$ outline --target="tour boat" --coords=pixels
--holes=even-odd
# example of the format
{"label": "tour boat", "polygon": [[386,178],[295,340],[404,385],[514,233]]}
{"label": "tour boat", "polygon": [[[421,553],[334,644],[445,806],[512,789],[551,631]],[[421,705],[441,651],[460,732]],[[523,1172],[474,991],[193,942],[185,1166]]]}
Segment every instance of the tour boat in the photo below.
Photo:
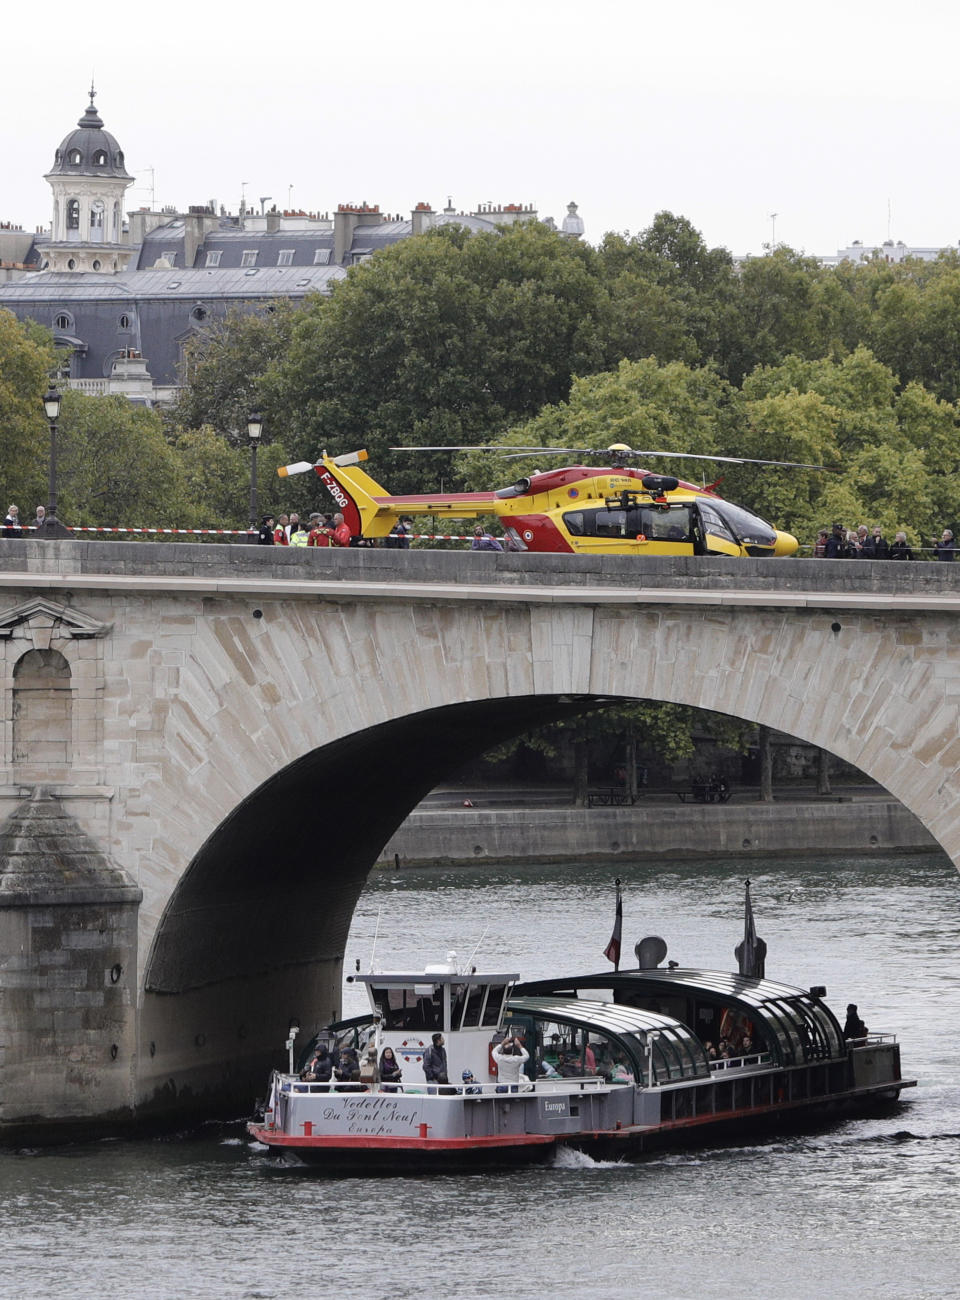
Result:
{"label": "tour boat", "polygon": [[[296,1025],[289,1031],[287,1069],[273,1072],[262,1118],[248,1124],[249,1133],[272,1151],[331,1169],[408,1171],[542,1160],[564,1145],[607,1158],[633,1157],[659,1147],[751,1136],[887,1106],[916,1081],[901,1078],[899,1046],[894,1034],[864,1032],[851,1042],[825,1001],[824,987],[803,990],[753,975],[661,966],[667,946],[655,936],[637,945],[640,968],[518,984],[518,975],[461,969],[454,954],[421,972],[356,974],[347,978],[367,987],[372,1013],[329,1025],[314,1035],[295,1069]],[[517,1039],[527,1054],[516,1082],[499,1080],[492,1051],[507,1039]],[[335,1062],[347,1047],[354,1052],[329,1079],[313,1077],[307,1068],[322,1044]],[[424,1074],[424,1059],[436,1034],[443,1034],[447,1082]],[[403,1072],[398,1082],[380,1077],[379,1063],[388,1046]]]}

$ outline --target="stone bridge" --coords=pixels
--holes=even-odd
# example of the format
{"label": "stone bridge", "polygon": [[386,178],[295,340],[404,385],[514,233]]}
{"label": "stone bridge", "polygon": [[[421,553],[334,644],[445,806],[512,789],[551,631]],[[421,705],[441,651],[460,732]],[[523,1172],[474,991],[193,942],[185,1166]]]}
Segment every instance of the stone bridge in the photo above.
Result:
{"label": "stone bridge", "polygon": [[650,698],[702,707],[783,729],[856,765],[896,795],[959,863],[960,565],[558,556],[22,540],[0,542],[0,641],[4,663],[0,716],[0,1137],[249,1110],[294,1016],[308,1026],[338,1014],[343,949],[356,899],[380,850],[416,803],[456,767],[511,735],[609,697]]}

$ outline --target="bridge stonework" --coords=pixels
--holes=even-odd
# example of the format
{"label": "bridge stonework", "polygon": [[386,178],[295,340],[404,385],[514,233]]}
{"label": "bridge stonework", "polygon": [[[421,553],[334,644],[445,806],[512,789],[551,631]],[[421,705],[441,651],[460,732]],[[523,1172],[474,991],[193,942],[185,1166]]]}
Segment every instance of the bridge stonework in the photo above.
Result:
{"label": "bridge stonework", "polygon": [[509,736],[603,697],[650,698],[703,707],[782,729],[860,767],[902,801],[960,863],[960,566],[803,561],[680,560],[370,551],[291,551],[225,546],[17,541],[0,551],[0,641],[3,657],[0,765],[0,1135],[248,1110],[295,1017],[306,1030],[338,1013],[344,944],[356,899],[380,850],[416,803],[455,767]]}

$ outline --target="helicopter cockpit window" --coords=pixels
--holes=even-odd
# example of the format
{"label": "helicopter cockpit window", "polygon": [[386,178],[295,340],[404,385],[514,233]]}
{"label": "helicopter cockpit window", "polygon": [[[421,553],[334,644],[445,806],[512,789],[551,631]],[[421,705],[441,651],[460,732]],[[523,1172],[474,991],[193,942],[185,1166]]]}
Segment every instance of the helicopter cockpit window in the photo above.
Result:
{"label": "helicopter cockpit window", "polygon": [[701,501],[699,506],[702,523],[705,532],[732,542],[736,541],[730,529],[711,504]]}
{"label": "helicopter cockpit window", "polygon": [[709,504],[732,530],[736,538],[744,544],[755,544],[771,546],[776,542],[776,533],[768,523],[739,506],[727,501],[716,501]]}

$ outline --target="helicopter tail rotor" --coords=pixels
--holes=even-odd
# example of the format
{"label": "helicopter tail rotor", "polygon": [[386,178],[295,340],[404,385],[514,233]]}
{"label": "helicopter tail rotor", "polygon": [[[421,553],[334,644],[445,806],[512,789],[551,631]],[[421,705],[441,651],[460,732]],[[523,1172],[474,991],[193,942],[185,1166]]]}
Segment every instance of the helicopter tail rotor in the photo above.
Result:
{"label": "helicopter tail rotor", "polygon": [[278,468],[277,473],[279,477],[287,477],[321,468],[326,458],[334,466],[343,467],[359,464],[369,458],[366,449],[351,453],[345,453],[335,457],[327,457],[325,451],[321,455],[321,459],[316,462],[310,462],[302,461]]}

